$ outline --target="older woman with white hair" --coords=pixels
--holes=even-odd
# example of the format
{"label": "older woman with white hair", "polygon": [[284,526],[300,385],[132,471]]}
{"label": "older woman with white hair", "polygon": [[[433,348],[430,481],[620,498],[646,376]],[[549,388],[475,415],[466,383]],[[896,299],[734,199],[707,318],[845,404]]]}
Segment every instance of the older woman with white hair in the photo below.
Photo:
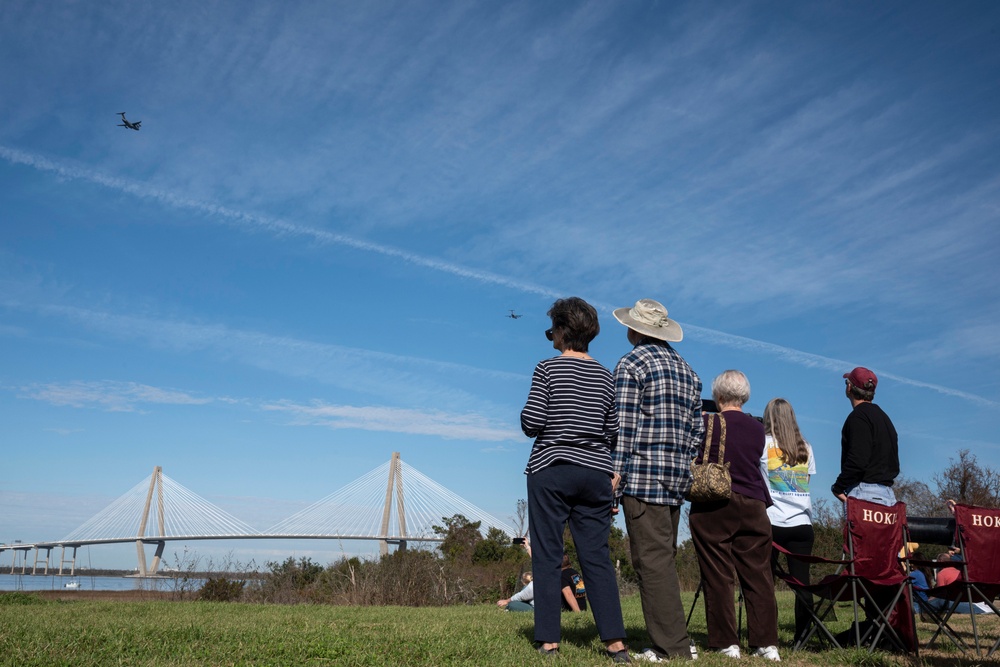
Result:
{"label": "older woman with white hair", "polygon": [[766,444],[763,424],[741,410],[750,397],[750,384],[741,371],[727,370],[714,379],[711,392],[720,412],[703,414],[706,425],[706,440],[696,462],[718,461],[720,447],[724,446],[723,461],[728,464],[732,482],[732,493],[728,500],[691,503],[690,528],[701,572],[705,601],[709,648],[733,658],[741,657],[734,605],[735,570],[747,608],[749,647],[753,655],[776,661],[781,660],[777,648],[777,610],[770,564],[772,532],[767,510],[772,501],[758,466]]}

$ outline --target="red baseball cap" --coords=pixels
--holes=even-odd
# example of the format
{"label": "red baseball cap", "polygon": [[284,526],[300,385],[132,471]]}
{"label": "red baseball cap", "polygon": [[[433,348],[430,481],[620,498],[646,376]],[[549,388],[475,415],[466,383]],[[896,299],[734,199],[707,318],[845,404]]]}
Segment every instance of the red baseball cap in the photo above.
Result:
{"label": "red baseball cap", "polygon": [[859,389],[870,391],[874,391],[877,385],[878,380],[876,375],[869,369],[862,367],[857,367],[843,377],[848,379],[851,384]]}

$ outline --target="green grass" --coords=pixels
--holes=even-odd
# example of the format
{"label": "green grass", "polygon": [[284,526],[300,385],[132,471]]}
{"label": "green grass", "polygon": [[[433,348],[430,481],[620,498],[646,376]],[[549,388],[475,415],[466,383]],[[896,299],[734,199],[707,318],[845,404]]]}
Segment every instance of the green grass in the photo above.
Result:
{"label": "green grass", "polygon": [[[173,665],[179,666],[270,665],[486,665],[493,666],[548,664],[563,666],[608,665],[590,614],[564,615],[562,653],[555,661],[536,654],[532,645],[532,614],[504,613],[492,605],[441,608],[288,606],[223,603],[146,601],[134,602],[96,601],[48,602],[23,593],[0,593],[0,665],[38,666]],[[897,656],[849,651],[798,652],[782,649],[783,662],[795,665],[862,665],[869,667],[904,665],[909,661]],[[624,598],[623,609],[631,646],[639,649],[647,638],[637,596]],[[948,666],[984,664],[952,650],[927,653],[925,664]],[[787,643],[792,629],[790,593],[779,593],[781,640]],[[706,641],[703,605],[700,601],[692,621],[692,634],[702,650]],[[701,667],[732,666],[731,659],[701,651]],[[995,619],[987,619],[986,632],[995,638],[1000,627]],[[764,666],[763,660],[744,658],[741,662]],[[849,614],[841,613],[844,628]],[[685,595],[686,609],[693,595]]]}

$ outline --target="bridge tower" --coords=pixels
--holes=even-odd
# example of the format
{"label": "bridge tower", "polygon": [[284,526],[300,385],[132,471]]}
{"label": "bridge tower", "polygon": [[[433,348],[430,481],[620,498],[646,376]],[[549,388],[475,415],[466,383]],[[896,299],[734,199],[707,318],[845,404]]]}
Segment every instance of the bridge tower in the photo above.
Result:
{"label": "bridge tower", "polygon": [[156,574],[165,546],[165,540],[156,541],[156,548],[151,565],[147,570],[146,564],[145,547],[146,540],[144,540],[148,520],[154,494],[156,494],[156,521],[158,529],[157,537],[165,537],[164,498],[162,471],[162,466],[155,466],[151,477],[139,528],[137,534],[136,544],[138,559],[138,576],[143,577]]}
{"label": "bridge tower", "polygon": [[379,538],[380,542],[380,555],[388,555],[390,541],[388,537],[393,495],[395,495],[399,525],[399,540],[393,542],[398,544],[401,550],[406,550],[406,526],[402,471],[402,467],[399,452],[393,452],[389,467],[386,492]]}

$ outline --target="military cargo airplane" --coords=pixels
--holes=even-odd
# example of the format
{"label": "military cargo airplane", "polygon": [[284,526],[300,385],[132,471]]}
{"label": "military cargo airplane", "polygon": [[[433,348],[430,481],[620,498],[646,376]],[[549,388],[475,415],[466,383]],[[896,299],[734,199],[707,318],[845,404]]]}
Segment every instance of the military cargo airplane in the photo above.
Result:
{"label": "military cargo airplane", "polygon": [[510,313],[507,317],[508,317],[515,320],[520,318],[524,316],[520,314],[516,314],[514,310],[510,309]]}
{"label": "military cargo airplane", "polygon": [[133,122],[128,121],[125,117],[125,112],[118,112],[118,115],[120,115],[123,123],[118,125],[119,126],[138,131],[140,130],[141,120]]}

